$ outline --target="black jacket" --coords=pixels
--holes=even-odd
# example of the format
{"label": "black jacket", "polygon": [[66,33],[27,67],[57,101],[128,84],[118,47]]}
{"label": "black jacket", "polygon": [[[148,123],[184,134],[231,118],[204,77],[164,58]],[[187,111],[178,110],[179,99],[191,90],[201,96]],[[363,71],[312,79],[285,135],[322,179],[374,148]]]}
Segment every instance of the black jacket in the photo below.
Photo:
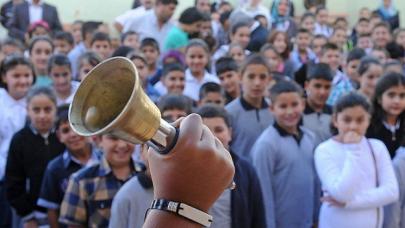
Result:
{"label": "black jacket", "polygon": [[5,180],[7,198],[12,206],[20,216],[26,216],[35,210],[46,211],[44,208],[40,208],[36,204],[39,194],[44,173],[47,166],[48,162],[63,152],[65,148],[63,144],[59,142],[55,133],[51,133],[46,140],[41,135],[34,133],[28,125],[14,135],[11,142],[7,162]]}
{"label": "black jacket", "polygon": [[402,142],[405,138],[405,130],[404,121],[402,121],[401,120],[399,129],[394,134],[383,125],[382,122],[377,122],[370,123],[370,125],[368,129],[366,134],[367,138],[373,138],[381,140],[386,146],[390,154],[391,158],[395,158],[394,157],[397,150],[401,145]]}

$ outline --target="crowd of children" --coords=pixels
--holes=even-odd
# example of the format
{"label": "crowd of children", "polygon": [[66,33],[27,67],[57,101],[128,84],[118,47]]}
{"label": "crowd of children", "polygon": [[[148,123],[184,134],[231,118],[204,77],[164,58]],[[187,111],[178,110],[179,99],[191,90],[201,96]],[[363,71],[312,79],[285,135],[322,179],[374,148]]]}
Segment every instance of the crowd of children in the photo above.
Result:
{"label": "crowd of children", "polygon": [[[1,42],[0,55],[0,227],[141,227],[154,195],[146,146],[131,144],[108,134],[89,138],[80,136],[71,129],[68,118],[68,108],[80,83],[92,69],[104,60],[116,56],[127,57],[136,67],[145,93],[158,107],[164,120],[172,122],[192,113],[200,114],[204,124],[231,154],[234,164],[236,189],[224,191],[207,212],[213,216],[212,228],[253,228],[368,227],[405,228],[405,29],[400,27],[398,11],[391,0],[381,1],[381,6],[374,11],[366,7],[359,10],[357,20],[351,29],[346,17],[333,17],[322,1],[306,1],[307,12],[297,16],[291,0],[274,0],[268,7],[259,0],[240,0],[240,4],[221,0],[195,0],[195,4],[181,12],[177,22],[172,18],[178,4],[178,0],[139,0],[139,6],[117,17],[113,24],[121,39],[114,39],[106,21],[76,21],[62,31],[53,31],[45,20],[40,20],[30,25],[22,39],[8,38]],[[35,5],[39,1],[27,1]]]}

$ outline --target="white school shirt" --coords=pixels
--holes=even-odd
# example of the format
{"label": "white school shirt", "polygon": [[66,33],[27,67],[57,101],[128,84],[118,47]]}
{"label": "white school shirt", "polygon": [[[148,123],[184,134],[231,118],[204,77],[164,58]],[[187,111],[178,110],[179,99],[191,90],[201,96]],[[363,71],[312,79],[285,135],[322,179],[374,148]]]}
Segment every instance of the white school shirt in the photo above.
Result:
{"label": "white school shirt", "polygon": [[131,22],[133,18],[142,16],[145,13],[151,10],[152,9],[147,9],[143,6],[141,6],[134,9],[130,10],[129,10],[115,18],[115,22],[119,23],[120,24],[124,27],[128,25],[127,24]]}
{"label": "white school shirt", "polygon": [[160,51],[164,49],[164,42],[166,38],[168,33],[174,25],[173,22],[169,21],[167,22],[160,28],[158,24],[158,20],[155,13],[155,10],[150,10],[139,17],[135,17],[124,26],[123,31],[124,33],[128,31],[136,31],[139,35],[139,40],[143,40],[143,39],[148,37],[153,38],[158,41],[160,47]]}
{"label": "white school shirt", "polygon": [[19,100],[16,100],[9,95],[5,89],[0,88],[0,136],[0,180],[2,180],[5,174],[5,170],[9,148],[10,143],[13,135],[18,131],[23,128],[26,121],[26,117],[27,113],[26,108],[26,97]]}
{"label": "white school shirt", "polygon": [[33,1],[31,0],[28,1],[29,5],[29,18],[30,24],[32,24],[40,20],[42,20],[43,12],[43,2],[41,1],[40,0],[38,4],[33,4]]}
{"label": "white school shirt", "polygon": [[316,35],[320,34],[326,36],[328,38],[332,35],[333,31],[334,30],[330,27],[326,25],[320,25],[319,23],[315,23],[315,27],[314,34]]}
{"label": "white school shirt", "polygon": [[185,87],[183,93],[183,95],[185,95],[191,98],[196,101],[200,100],[199,99],[199,91],[201,87],[204,83],[210,82],[214,82],[218,84],[220,83],[219,78],[205,71],[204,76],[201,81],[197,80],[192,74],[189,68],[185,72]]}
{"label": "white school shirt", "polygon": [[[383,212],[382,207],[398,200],[399,194],[398,184],[396,178],[388,151],[385,145],[380,140],[374,139],[367,139],[363,137],[360,143],[354,144],[346,144],[339,142],[332,138],[320,144],[315,151],[315,161],[316,169],[322,184],[322,190],[337,200],[347,204],[344,208],[336,207],[324,202],[321,208],[319,222],[319,228],[336,228],[345,227],[349,228],[382,227],[383,217]],[[374,152],[376,163],[376,168],[370,147],[367,141],[368,140]],[[379,183],[378,187],[376,187],[376,175],[378,175]],[[377,211],[379,211],[379,215],[377,218]]]}

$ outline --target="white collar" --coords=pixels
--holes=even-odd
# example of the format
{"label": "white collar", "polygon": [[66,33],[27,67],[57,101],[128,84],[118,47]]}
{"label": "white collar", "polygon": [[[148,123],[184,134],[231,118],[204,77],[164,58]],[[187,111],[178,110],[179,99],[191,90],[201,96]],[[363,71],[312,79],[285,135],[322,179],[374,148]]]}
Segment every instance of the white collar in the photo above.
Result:
{"label": "white collar", "polygon": [[34,4],[33,1],[34,0],[30,0],[26,1],[28,2],[30,6],[42,6],[43,5],[43,1],[41,0],[39,0],[38,4]]}
{"label": "white collar", "polygon": [[26,106],[26,97],[24,97],[18,100],[16,100],[12,97],[10,95],[5,89],[1,88],[0,89],[0,98],[2,98],[3,102],[4,105],[5,103],[8,107],[15,106],[21,106],[25,108]]}
{"label": "white collar", "polygon": [[[185,72],[185,75],[186,81],[194,81],[199,82],[192,74],[190,69],[188,67]],[[204,73],[204,75],[202,79],[203,82],[211,77],[212,75],[205,70]]]}
{"label": "white collar", "polygon": [[384,120],[383,123],[384,125],[390,132],[395,133],[397,129],[398,130],[400,127],[400,122],[398,119],[395,125],[391,125]]}

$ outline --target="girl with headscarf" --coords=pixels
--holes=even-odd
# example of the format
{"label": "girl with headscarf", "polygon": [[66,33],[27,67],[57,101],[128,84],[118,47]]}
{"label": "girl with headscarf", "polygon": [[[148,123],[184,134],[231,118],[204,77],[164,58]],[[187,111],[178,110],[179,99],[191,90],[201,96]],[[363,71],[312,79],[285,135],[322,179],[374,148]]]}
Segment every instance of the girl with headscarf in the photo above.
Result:
{"label": "girl with headscarf", "polygon": [[295,36],[297,31],[297,27],[293,19],[290,15],[291,6],[292,2],[289,0],[274,0],[274,2],[271,8],[272,26],[272,30],[282,31],[287,33],[289,38],[293,37]]}
{"label": "girl with headscarf", "polygon": [[395,7],[392,1],[393,0],[382,0],[381,3],[380,7],[376,10],[375,9],[374,13],[377,13],[382,19],[390,24],[391,28],[392,31],[399,27],[399,12]]}

